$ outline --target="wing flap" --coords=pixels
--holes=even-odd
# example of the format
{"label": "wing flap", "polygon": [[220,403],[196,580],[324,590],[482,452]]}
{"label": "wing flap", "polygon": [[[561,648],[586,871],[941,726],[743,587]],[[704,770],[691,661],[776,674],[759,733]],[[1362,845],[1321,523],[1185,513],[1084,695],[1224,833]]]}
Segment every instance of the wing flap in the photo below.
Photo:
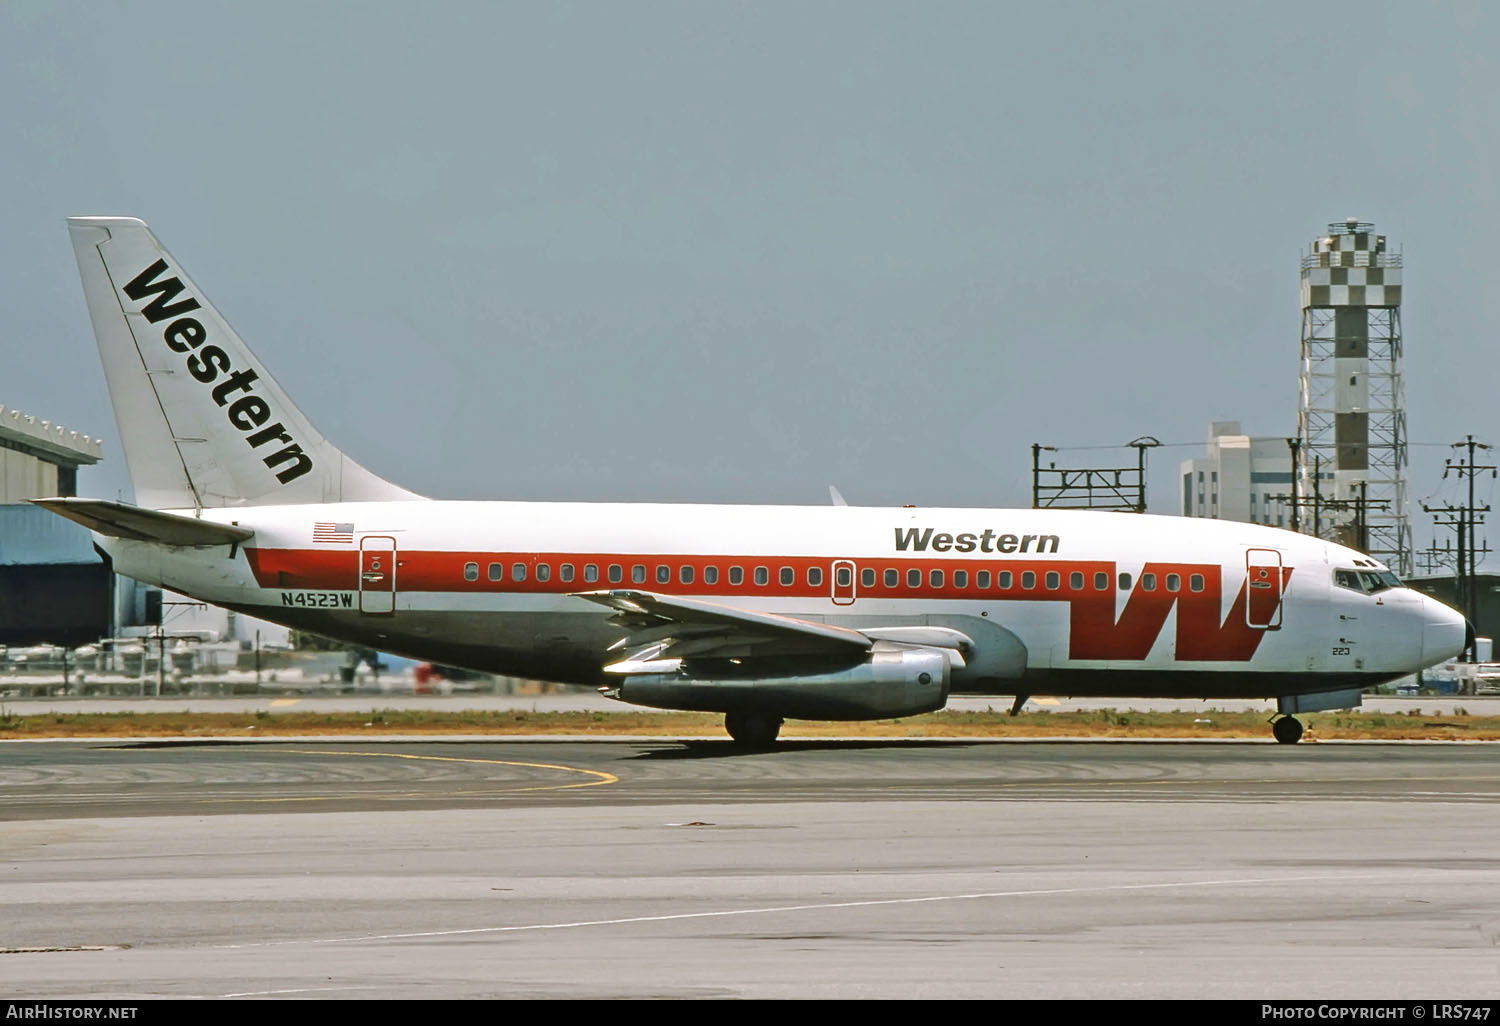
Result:
{"label": "wing flap", "polygon": [[795,618],[658,593],[626,590],[610,590],[580,593],[575,596],[618,610],[611,621],[627,633],[610,650],[624,650],[624,657],[610,667],[615,672],[645,672],[634,667],[669,659],[700,658],[839,658],[856,659],[871,649],[872,639],[860,631]]}
{"label": "wing flap", "polygon": [[758,663],[773,676],[786,676],[789,665],[827,664],[829,660],[857,662],[879,647],[922,648],[945,652],[953,668],[963,668],[975,644],[969,636],[952,628],[919,625],[849,628],[678,596],[634,590],[605,590],[573,594],[617,611],[609,621],[626,632],[607,651],[620,654],[604,670],[621,675],[674,673],[686,660],[731,660],[744,663],[747,670]]}

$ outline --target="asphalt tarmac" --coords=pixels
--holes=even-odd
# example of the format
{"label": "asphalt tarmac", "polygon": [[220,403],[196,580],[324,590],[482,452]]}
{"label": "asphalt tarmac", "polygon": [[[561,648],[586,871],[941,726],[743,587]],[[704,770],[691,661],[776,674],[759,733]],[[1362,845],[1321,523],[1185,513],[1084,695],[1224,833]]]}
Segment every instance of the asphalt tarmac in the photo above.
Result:
{"label": "asphalt tarmac", "polygon": [[1500,998],[1500,751],[1488,744],[789,742],[766,754],[738,755],[724,742],[720,741],[38,742],[0,744],[0,997],[532,998]]}

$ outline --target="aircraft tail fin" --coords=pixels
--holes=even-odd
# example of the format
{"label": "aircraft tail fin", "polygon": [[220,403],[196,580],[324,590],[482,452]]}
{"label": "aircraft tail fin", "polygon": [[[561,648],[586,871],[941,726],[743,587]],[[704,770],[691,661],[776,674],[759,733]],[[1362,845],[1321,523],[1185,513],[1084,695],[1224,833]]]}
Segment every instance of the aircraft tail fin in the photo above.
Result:
{"label": "aircraft tail fin", "polygon": [[402,500],[422,498],[363,469],[319,433],[141,220],[121,217],[70,217],[68,225],[137,503],[153,509],[195,509],[243,505]]}

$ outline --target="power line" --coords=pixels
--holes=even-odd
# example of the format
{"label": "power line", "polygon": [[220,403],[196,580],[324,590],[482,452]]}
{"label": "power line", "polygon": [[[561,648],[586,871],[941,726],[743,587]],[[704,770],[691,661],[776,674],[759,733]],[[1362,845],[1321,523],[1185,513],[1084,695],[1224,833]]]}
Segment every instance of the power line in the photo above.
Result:
{"label": "power line", "polygon": [[[1476,505],[1475,480],[1480,472],[1487,471],[1495,478],[1497,470],[1496,465],[1480,465],[1475,462],[1476,451],[1490,451],[1492,446],[1476,441],[1471,434],[1465,440],[1451,444],[1451,448],[1466,452],[1466,457],[1455,460],[1452,456],[1445,460],[1444,479],[1452,472],[1458,481],[1467,481],[1467,501],[1462,505],[1448,504],[1430,506],[1423,502],[1423,510],[1432,514],[1436,525],[1453,527],[1457,536],[1456,548],[1458,580],[1461,590],[1460,600],[1469,623],[1473,624],[1477,616],[1476,559],[1478,547],[1475,535],[1476,526],[1484,522],[1484,514],[1491,510],[1490,504]],[[1466,654],[1466,660],[1475,661],[1471,643]],[[1487,543],[1483,551],[1489,554]]]}
{"label": "power line", "polygon": [[1146,450],[1162,445],[1153,436],[1141,436],[1124,445],[1097,448],[1136,448],[1138,461],[1134,468],[1126,466],[1070,468],[1059,468],[1051,460],[1045,469],[1041,464],[1041,453],[1060,451],[1055,447],[1033,443],[1033,508],[1062,508],[1108,510],[1143,513],[1146,509]]}

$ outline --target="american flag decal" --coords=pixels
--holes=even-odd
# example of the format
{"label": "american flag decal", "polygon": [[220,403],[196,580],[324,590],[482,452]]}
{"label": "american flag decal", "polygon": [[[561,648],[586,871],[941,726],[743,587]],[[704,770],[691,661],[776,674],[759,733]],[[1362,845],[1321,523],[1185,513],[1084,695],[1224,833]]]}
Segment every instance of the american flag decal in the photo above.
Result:
{"label": "american flag decal", "polygon": [[329,543],[352,542],[354,525],[350,523],[315,523],[313,531],[313,542],[318,543]]}

